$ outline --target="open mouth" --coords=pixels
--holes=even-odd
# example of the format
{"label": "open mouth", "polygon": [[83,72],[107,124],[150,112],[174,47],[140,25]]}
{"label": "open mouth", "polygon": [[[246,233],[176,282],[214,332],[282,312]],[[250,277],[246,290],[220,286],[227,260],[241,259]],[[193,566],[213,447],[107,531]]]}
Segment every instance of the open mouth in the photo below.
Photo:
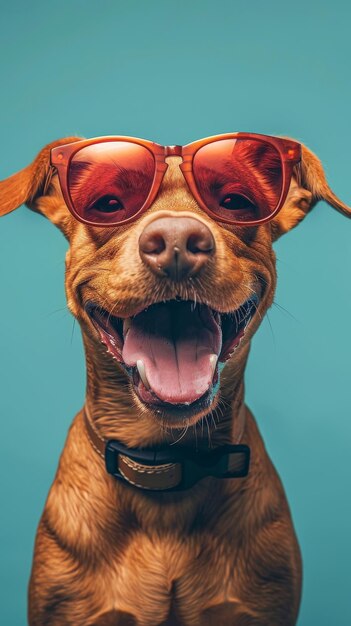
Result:
{"label": "open mouth", "polygon": [[218,389],[220,364],[226,362],[239,345],[247,327],[257,308],[259,297],[255,293],[233,312],[221,313],[204,304],[196,304],[192,301],[181,301],[173,300],[156,303],[132,317],[122,318],[114,316],[93,302],[88,302],[85,308],[94,326],[99,333],[101,342],[107,347],[107,351],[124,367],[132,382],[136,393],[141,400],[150,407],[168,409],[172,412],[182,409],[188,412],[195,412],[210,406]]}

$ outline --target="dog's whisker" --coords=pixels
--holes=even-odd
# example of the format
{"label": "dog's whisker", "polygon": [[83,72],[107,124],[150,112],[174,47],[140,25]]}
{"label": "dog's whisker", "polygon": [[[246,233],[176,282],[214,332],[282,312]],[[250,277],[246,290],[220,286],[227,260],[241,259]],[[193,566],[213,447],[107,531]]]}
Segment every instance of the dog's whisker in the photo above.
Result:
{"label": "dog's whisker", "polygon": [[234,315],[236,326],[236,331],[237,333],[240,323],[239,315],[237,310],[234,311]]}
{"label": "dog's whisker", "polygon": [[164,435],[169,436],[170,432],[168,428],[167,427],[165,420],[162,416],[161,419],[161,431]]}
{"label": "dog's whisker", "polygon": [[110,310],[108,317],[108,321],[110,320],[111,316],[115,315],[114,314],[114,312],[119,303],[119,301],[116,301],[111,308],[111,312]]}
{"label": "dog's whisker", "polygon": [[[265,284],[267,286],[271,285],[270,284],[262,275],[261,273],[260,276],[256,276],[258,275],[255,273],[253,275],[255,279],[257,282],[261,282]],[[247,273],[249,273],[248,271]]]}
{"label": "dog's whisker", "polygon": [[213,412],[214,411],[211,411],[210,415],[213,425],[215,431],[217,428],[217,424],[214,417]]}
{"label": "dog's whisker", "polygon": [[68,314],[68,313],[71,314],[71,313],[67,306],[65,306],[50,312],[45,315],[45,317],[49,317],[53,315],[57,314],[63,311]]}
{"label": "dog's whisker", "polygon": [[[217,405],[216,410],[217,411],[220,413],[221,418],[223,418],[224,415],[222,405],[221,407],[222,399],[220,399]],[[218,415],[218,425],[220,422],[220,418]]]}
{"label": "dog's whisker", "polygon": [[196,451],[198,450],[198,446],[197,431],[197,421],[193,426],[194,435],[195,441],[195,447]]}
{"label": "dog's whisker", "polygon": [[193,293],[194,307],[195,309],[197,302],[197,296],[195,288],[193,286]]}
{"label": "dog's whisker", "polygon": [[276,302],[276,300],[274,300],[272,304],[275,306],[284,313],[285,313],[293,319],[298,323],[302,323],[300,322],[302,321],[297,318],[289,311],[281,305]]}
{"label": "dog's whisker", "polygon": [[73,320],[73,324],[72,327],[71,336],[70,345],[72,345],[74,333],[75,327],[76,319],[74,316]]}
{"label": "dog's whisker", "polygon": [[189,425],[187,422],[186,424],[183,430],[182,430],[180,435],[179,438],[172,442],[170,445],[174,445],[180,442],[186,434],[188,430],[189,426]]}
{"label": "dog's whisker", "polygon": [[270,329],[272,337],[274,347],[276,350],[276,342],[274,333],[270,318],[267,310],[266,315],[267,319]]}
{"label": "dog's whisker", "polygon": [[208,441],[208,447],[211,448],[212,448],[211,432],[210,429],[208,419],[208,415],[206,415],[205,418],[206,425],[207,429]]}

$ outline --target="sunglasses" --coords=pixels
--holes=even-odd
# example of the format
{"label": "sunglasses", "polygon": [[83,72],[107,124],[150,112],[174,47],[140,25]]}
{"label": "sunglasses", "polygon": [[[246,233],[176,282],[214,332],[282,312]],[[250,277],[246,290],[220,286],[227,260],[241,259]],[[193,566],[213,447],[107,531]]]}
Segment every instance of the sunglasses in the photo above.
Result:
{"label": "sunglasses", "polygon": [[150,207],[156,197],[168,166],[166,159],[174,156],[183,158],[179,166],[191,193],[200,207],[212,218],[223,223],[241,225],[254,225],[266,222],[274,217],[282,207],[288,193],[292,175],[298,168],[301,158],[301,147],[299,143],[286,139],[250,133],[232,133],[210,137],[182,146],[164,146],[142,139],[120,136],[110,136],[78,141],[51,149],[51,164],[57,170],[62,193],[68,208],[75,218],[86,224],[94,226],[117,226],[134,221]]}

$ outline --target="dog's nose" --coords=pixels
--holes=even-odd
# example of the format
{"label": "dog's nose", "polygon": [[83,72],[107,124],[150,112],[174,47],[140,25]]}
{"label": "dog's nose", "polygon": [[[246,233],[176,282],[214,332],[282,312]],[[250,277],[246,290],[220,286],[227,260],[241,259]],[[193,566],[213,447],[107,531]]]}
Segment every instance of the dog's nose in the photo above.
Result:
{"label": "dog's nose", "polygon": [[176,217],[160,217],[148,224],[143,231],[139,239],[139,251],[142,261],[158,276],[168,277],[174,281],[180,281],[195,275],[200,271],[213,255],[215,250],[215,243],[212,233],[206,225],[195,218],[178,216]]}

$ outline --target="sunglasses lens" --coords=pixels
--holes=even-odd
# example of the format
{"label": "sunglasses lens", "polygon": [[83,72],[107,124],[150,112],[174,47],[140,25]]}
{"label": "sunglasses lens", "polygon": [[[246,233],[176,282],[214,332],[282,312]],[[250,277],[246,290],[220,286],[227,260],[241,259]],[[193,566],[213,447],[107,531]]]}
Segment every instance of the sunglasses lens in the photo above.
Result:
{"label": "sunglasses lens", "polygon": [[116,224],[132,217],[139,212],[145,203],[152,187],[155,173],[155,162],[153,154],[144,146],[126,141],[108,141],[90,145],[76,152],[71,160],[68,173],[68,188],[73,206],[77,214],[83,219],[96,224]]}
{"label": "sunglasses lens", "polygon": [[200,148],[195,154],[193,164],[193,172],[197,189],[204,203],[218,218],[236,222],[251,222],[265,218],[272,214],[277,207],[281,196],[283,180],[283,168],[281,158],[277,149],[265,140],[238,138],[215,141]]}

